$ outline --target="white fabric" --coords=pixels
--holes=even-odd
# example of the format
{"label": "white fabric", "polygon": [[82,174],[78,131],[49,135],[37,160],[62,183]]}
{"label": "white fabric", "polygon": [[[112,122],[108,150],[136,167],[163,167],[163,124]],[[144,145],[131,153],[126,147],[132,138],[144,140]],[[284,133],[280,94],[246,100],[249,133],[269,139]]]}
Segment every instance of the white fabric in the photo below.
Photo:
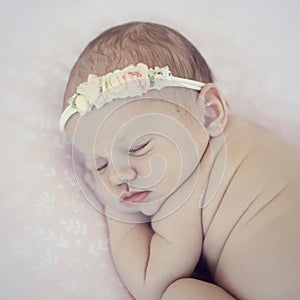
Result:
{"label": "white fabric", "polygon": [[61,112],[61,105],[68,74],[78,55],[91,39],[110,26],[133,20],[143,20],[163,23],[177,29],[190,39],[201,51],[212,68],[216,79],[227,99],[233,112],[272,128],[290,142],[300,147],[299,131],[300,127],[300,103],[298,94],[300,57],[299,44],[299,3],[295,1],[208,1],[191,0],[181,1],[156,0],[150,1],[113,1],[91,0],[83,1],[59,0],[46,1],[18,1],[6,2],[1,11],[1,67],[0,71],[1,87],[1,135],[0,266],[0,299],[74,300],[81,299],[132,299],[122,284],[114,268],[109,251],[106,227],[103,217],[86,201],[77,187],[73,174],[70,146],[59,129],[58,122]]}
{"label": "white fabric", "polygon": [[61,116],[60,115],[59,126],[61,131],[63,131],[65,126],[67,122],[71,117],[73,115],[76,113],[78,113],[78,110],[72,107],[72,104],[69,104],[63,112]]}

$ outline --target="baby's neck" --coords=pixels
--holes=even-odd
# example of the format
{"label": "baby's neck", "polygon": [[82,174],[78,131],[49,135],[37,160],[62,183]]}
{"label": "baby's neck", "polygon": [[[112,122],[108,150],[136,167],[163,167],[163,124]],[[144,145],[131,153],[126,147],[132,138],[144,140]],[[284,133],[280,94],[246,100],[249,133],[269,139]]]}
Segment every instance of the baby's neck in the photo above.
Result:
{"label": "baby's neck", "polygon": [[234,182],[231,180],[236,173],[241,163],[253,150],[255,143],[249,136],[253,136],[253,124],[247,122],[237,117],[229,116],[227,125],[224,132],[223,136],[218,136],[210,141],[211,148],[213,149],[213,156],[206,153],[206,157],[203,157],[203,160],[211,160],[211,167],[207,182],[205,193],[202,204],[202,222],[204,237],[214,217],[224,198],[224,196]]}
{"label": "baby's neck", "polygon": [[227,130],[223,134],[216,137],[210,139],[209,145],[202,158],[199,166],[201,169],[202,180],[205,180],[205,191],[203,191],[203,197],[201,205],[201,208],[205,207],[215,196],[222,181],[225,173],[227,158],[227,154],[228,150],[227,148],[228,134]]}

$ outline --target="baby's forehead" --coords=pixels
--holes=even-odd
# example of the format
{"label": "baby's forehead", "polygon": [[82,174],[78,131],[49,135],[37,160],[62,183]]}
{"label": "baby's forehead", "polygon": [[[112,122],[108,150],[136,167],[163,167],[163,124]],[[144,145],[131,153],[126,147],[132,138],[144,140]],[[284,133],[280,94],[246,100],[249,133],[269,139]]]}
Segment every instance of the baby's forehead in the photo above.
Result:
{"label": "baby's forehead", "polygon": [[[131,134],[130,127],[134,132],[136,128],[146,131],[150,130],[151,126],[158,125],[162,127],[170,123],[166,117],[171,118],[175,122],[183,123],[190,119],[188,106],[195,101],[195,97],[197,97],[198,93],[187,93],[189,90],[178,88],[164,88],[166,89],[155,91],[151,91],[138,97],[123,99],[116,99],[106,104],[100,109],[94,109],[87,114],[81,117],[77,115],[71,118],[72,128],[68,134],[69,138],[73,141],[74,147],[79,145],[95,143],[101,136],[114,136],[121,128],[126,128],[128,136]],[[68,123],[66,127],[70,127]]]}
{"label": "baby's forehead", "polygon": [[[98,126],[98,130],[103,132],[108,131],[112,132],[118,130],[122,126],[124,126],[133,120],[137,121],[138,119],[142,123],[147,122],[145,121],[151,122],[151,119],[153,119],[158,115],[162,115],[172,117],[174,118],[176,113],[178,112],[178,105],[175,101],[158,98],[146,97],[148,98],[142,97],[144,98],[139,98],[131,99],[126,101],[122,100],[118,101],[114,101],[114,103],[110,103],[99,110],[94,110],[93,112],[86,116],[86,122],[90,124],[87,125],[94,127],[95,125]],[[85,116],[81,120],[85,122]]]}
{"label": "baby's forehead", "polygon": [[151,126],[153,127],[154,123],[158,123],[163,126],[162,120],[168,118],[175,119],[175,116],[178,110],[176,102],[169,100],[149,97],[147,98],[138,98],[127,100],[114,101],[105,105],[99,110],[95,109],[89,113],[81,117],[77,117],[75,128],[73,131],[73,140],[76,140],[76,144],[83,142],[90,143],[89,139],[97,139],[101,137],[108,139],[110,135],[113,136],[122,131],[129,135],[138,129],[147,131],[151,131]]}
{"label": "baby's forehead", "polygon": [[167,113],[169,110],[178,106],[187,107],[191,100],[191,96],[181,92],[175,88],[166,88],[162,91],[155,90],[149,91],[141,96],[123,99],[114,99],[113,101],[106,103],[100,110],[95,109],[90,113],[88,115],[92,113],[99,115],[99,119],[107,119],[123,113],[128,110],[128,113],[142,111],[149,111],[153,110],[154,112],[158,110]]}

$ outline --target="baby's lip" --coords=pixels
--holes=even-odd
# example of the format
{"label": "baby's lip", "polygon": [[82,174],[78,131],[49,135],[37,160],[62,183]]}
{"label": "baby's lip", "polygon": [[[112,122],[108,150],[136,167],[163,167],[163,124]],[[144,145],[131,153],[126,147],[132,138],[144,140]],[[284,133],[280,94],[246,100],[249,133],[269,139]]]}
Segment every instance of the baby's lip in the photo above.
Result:
{"label": "baby's lip", "polygon": [[125,193],[121,195],[121,200],[127,203],[141,203],[145,201],[147,197],[150,192],[151,191],[140,191],[138,192],[133,192]]}

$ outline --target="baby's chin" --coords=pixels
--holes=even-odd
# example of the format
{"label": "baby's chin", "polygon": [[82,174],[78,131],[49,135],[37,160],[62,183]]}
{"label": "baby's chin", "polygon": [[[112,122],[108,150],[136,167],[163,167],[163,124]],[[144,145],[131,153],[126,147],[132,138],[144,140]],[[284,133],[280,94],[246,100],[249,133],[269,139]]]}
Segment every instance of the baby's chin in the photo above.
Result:
{"label": "baby's chin", "polygon": [[124,213],[141,213],[145,215],[150,217],[154,215],[158,212],[165,201],[165,199],[161,199],[163,200],[157,200],[141,203],[134,203],[130,204],[126,203],[118,203],[120,204],[115,208]]}
{"label": "baby's chin", "polygon": [[145,204],[141,205],[141,209],[140,207],[142,213],[148,216],[152,216],[156,214],[160,209],[164,202],[164,200],[159,200],[161,201],[155,201],[147,203],[143,203]]}

